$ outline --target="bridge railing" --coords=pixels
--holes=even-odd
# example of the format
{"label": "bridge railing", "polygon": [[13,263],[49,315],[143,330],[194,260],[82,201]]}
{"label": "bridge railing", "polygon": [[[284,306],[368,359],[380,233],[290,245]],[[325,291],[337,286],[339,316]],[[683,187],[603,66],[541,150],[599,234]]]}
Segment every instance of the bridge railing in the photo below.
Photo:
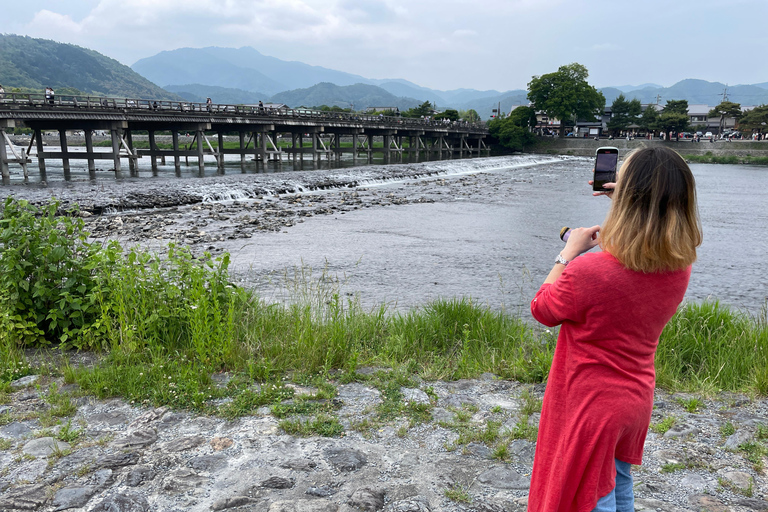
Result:
{"label": "bridge railing", "polygon": [[71,95],[55,95],[51,97],[42,94],[20,93],[5,93],[0,100],[0,110],[49,109],[53,111],[64,110],[120,111],[125,113],[138,112],[146,113],[153,112],[168,114],[190,113],[190,114],[269,117],[277,120],[287,118],[351,124],[361,124],[368,127],[391,127],[411,129],[444,129],[448,131],[482,133],[488,133],[484,122],[472,123],[461,121],[449,122],[427,118],[411,118],[396,116],[373,115],[354,112],[326,112],[309,109],[276,108],[268,106],[233,104],[212,104],[182,101]]}

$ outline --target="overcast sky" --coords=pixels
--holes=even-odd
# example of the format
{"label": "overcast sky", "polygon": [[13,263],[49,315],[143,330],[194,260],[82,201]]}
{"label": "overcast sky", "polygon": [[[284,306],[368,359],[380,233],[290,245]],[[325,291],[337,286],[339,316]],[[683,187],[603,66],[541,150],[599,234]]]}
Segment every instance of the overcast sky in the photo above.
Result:
{"label": "overcast sky", "polygon": [[401,0],[3,0],[0,10],[0,31],[76,44],[95,50],[128,65],[159,52],[184,47],[253,47],[265,55],[327,67],[372,78],[403,78],[426,87],[444,90],[462,88],[507,90],[525,89],[532,76],[552,72],[562,65],[578,61],[590,71],[590,83],[598,87],[650,83],[668,86],[689,77],[735,85],[768,82],[768,0]]}

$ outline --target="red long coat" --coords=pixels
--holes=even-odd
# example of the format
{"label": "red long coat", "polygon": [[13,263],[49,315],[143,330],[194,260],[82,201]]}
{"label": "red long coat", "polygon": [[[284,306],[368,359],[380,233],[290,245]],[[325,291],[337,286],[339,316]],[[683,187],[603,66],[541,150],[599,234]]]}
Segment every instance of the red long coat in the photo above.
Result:
{"label": "red long coat", "polygon": [[608,252],[586,253],[570,263],[555,283],[542,285],[531,304],[532,315],[547,327],[562,324],[544,397],[528,503],[528,512],[590,512],[599,500],[615,487],[615,458],[637,465],[641,464],[643,447],[652,411],[655,382],[654,356],[660,334],[682,300],[690,278],[690,267],[679,271],[656,273],[635,272],[624,267]]}

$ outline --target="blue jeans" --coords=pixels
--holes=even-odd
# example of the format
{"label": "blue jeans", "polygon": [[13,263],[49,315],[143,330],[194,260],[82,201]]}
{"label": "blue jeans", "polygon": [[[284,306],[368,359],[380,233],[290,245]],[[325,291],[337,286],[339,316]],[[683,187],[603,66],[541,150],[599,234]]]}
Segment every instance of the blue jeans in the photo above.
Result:
{"label": "blue jeans", "polygon": [[615,459],[616,469],[616,484],[614,489],[608,494],[599,499],[596,506],[592,512],[634,512],[633,478],[630,472],[631,464]]}

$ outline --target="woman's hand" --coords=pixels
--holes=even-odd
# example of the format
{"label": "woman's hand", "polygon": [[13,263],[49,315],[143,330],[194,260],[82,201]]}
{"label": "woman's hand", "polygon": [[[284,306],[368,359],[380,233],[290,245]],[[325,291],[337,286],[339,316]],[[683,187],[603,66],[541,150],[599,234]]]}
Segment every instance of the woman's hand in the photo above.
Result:
{"label": "woman's hand", "polygon": [[573,260],[578,256],[590,250],[599,244],[598,237],[598,233],[600,229],[599,224],[588,228],[583,227],[572,229],[565,247],[561,252],[562,257],[569,261]]}
{"label": "woman's hand", "polygon": [[[606,189],[611,189],[604,191],[593,191],[592,196],[599,196],[604,195],[611,199],[615,188],[616,184],[615,182],[607,182],[602,186]],[[594,183],[593,180],[589,180],[588,182],[591,187]]]}

